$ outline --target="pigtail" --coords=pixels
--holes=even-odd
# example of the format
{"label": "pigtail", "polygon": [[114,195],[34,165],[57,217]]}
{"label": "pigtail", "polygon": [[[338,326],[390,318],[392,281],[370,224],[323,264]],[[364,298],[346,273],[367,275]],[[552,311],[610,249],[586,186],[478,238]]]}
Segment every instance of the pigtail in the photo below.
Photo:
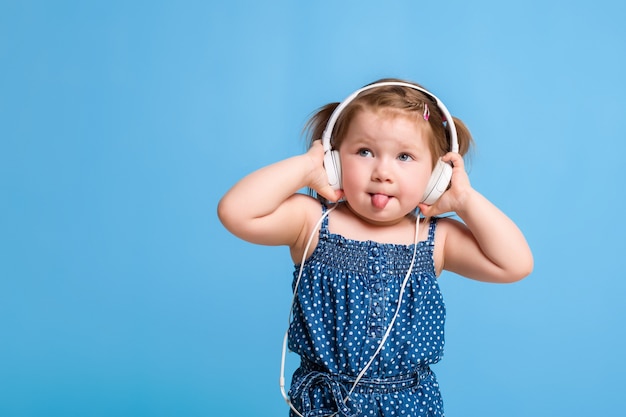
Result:
{"label": "pigtail", "polygon": [[308,120],[304,127],[304,132],[306,140],[307,149],[311,147],[314,141],[321,139],[327,124],[333,112],[340,103],[330,103],[323,106],[316,111]]}
{"label": "pigtail", "polygon": [[473,147],[474,143],[472,136],[469,130],[465,124],[462,120],[458,118],[453,116],[454,122],[456,128],[457,136],[459,147],[459,154],[464,157],[470,150]]}

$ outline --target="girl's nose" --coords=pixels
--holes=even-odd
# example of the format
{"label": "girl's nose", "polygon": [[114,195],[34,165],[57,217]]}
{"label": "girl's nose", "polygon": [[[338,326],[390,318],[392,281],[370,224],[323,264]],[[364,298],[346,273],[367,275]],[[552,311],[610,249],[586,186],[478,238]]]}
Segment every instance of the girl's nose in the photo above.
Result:
{"label": "girl's nose", "polygon": [[391,181],[392,177],[390,168],[388,162],[380,158],[375,165],[372,174],[372,179],[375,181],[384,182]]}

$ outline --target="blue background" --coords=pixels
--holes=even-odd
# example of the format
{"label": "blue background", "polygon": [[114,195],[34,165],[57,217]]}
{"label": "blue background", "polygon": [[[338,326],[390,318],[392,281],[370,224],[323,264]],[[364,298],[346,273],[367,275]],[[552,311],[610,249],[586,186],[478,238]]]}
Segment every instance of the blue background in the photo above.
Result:
{"label": "blue background", "polygon": [[[305,150],[301,129],[313,110],[383,76],[401,77],[419,82],[437,94],[471,129],[477,145],[469,166],[472,184],[509,214],[525,232],[536,257],[535,271],[527,280],[511,285],[482,284],[445,273],[440,280],[448,306],[447,343],[444,360],[436,366],[448,416],[566,416],[623,414],[626,365],[623,194],[626,115],[626,7],[622,1],[417,1],[219,2],[187,1],[4,1],[0,7],[0,416],[271,416],[288,415],[278,388],[281,341],[287,322],[292,267],[286,248],[253,246],[226,233],[215,215],[218,199],[235,181],[256,168]],[[294,354],[288,356],[290,370],[298,361]]]}

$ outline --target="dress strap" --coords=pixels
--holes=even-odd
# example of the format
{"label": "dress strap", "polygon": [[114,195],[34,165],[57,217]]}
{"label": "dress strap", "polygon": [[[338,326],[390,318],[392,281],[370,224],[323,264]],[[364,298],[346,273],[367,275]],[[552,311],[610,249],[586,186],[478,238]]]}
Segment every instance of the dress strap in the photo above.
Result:
{"label": "dress strap", "polygon": [[434,241],[436,226],[438,218],[433,216],[430,220],[428,232],[428,240],[426,240],[430,243],[434,243]]}
{"label": "dress strap", "polygon": [[323,218],[322,223],[320,227],[320,232],[319,230],[320,235],[328,236],[329,233],[328,228],[328,214],[329,208],[325,205],[327,204],[321,203],[322,209],[322,214]]}

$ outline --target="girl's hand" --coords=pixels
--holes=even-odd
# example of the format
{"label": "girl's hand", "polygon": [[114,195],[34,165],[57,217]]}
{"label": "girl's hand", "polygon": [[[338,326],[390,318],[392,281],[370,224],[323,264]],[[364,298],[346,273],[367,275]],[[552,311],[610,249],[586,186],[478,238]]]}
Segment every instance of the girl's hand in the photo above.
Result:
{"label": "girl's hand", "polygon": [[308,187],[312,189],[323,197],[332,202],[338,201],[343,195],[343,190],[335,190],[330,186],[327,173],[324,167],[324,152],[321,140],[315,140],[306,154],[310,159],[311,165]]}
{"label": "girl's hand", "polygon": [[533,268],[533,256],[523,234],[510,218],[472,187],[465,171],[463,159],[458,153],[447,153],[442,160],[453,164],[453,168],[450,188],[431,206],[420,203],[419,207],[423,214],[428,217],[454,211],[462,221],[444,218],[437,228],[440,245],[435,247],[435,261],[438,267],[467,277],[487,282],[507,283],[517,281],[530,274]]}
{"label": "girl's hand", "polygon": [[298,192],[303,188],[309,187],[328,200],[336,201],[344,194],[340,191],[335,191],[330,185],[323,165],[324,155],[322,144],[318,140],[307,152],[287,158],[261,168],[247,175],[236,183],[222,198],[218,206],[218,216],[226,228],[235,235],[250,242],[267,245],[288,245],[294,253],[301,255],[304,243],[300,236],[308,236],[319,216],[319,203],[310,197]]}
{"label": "girl's hand", "polygon": [[427,217],[435,216],[443,213],[456,212],[463,209],[466,199],[473,190],[470,183],[469,179],[464,167],[464,161],[461,155],[457,153],[449,152],[441,158],[445,163],[451,163],[453,167],[451,182],[449,189],[445,191],[441,197],[431,206],[421,203],[418,206],[423,214]]}

